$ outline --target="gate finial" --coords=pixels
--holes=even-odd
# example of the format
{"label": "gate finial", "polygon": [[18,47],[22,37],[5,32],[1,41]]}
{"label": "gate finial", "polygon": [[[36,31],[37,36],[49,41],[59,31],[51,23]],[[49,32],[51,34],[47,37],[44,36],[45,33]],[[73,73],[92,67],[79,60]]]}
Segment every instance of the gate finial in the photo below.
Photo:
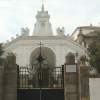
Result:
{"label": "gate finial", "polygon": [[70,64],[68,65],[72,64],[75,64],[75,57],[73,53],[69,52],[66,56],[66,60],[65,64]]}

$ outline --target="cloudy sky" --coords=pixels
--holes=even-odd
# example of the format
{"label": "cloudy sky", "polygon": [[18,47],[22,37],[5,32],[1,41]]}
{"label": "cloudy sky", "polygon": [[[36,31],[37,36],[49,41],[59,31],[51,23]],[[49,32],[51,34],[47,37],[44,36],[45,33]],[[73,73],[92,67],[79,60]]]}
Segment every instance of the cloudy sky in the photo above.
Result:
{"label": "cloudy sky", "polygon": [[[82,26],[86,26],[90,25],[91,22],[93,26],[99,26],[100,20],[100,0],[44,0],[43,5],[44,3],[44,10],[49,12],[50,18],[50,22],[52,25],[53,34],[56,34],[56,29],[59,27],[65,27],[65,34],[72,34],[72,33],[77,27]],[[24,28],[28,27],[30,30],[30,35],[32,35],[34,27],[34,24],[36,21],[35,17],[37,13],[37,11],[40,11],[41,9],[42,3],[41,1],[43,0],[0,0],[0,42],[6,42],[6,40],[11,40],[11,37],[15,37],[17,33],[18,34],[21,35],[21,30],[22,26]]]}

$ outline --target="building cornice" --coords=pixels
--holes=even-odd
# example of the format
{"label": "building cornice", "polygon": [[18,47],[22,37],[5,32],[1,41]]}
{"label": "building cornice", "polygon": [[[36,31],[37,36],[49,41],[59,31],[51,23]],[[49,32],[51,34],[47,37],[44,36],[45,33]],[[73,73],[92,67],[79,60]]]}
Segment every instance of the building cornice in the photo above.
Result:
{"label": "building cornice", "polygon": [[80,26],[82,27],[77,27],[71,35],[70,37],[74,35],[76,30],[81,28],[81,29],[85,28],[83,29],[100,29],[100,26]]}
{"label": "building cornice", "polygon": [[[60,43],[64,44],[63,43],[65,44],[66,42],[66,45],[76,51],[78,50],[78,52],[82,53],[84,53],[77,49],[78,47],[83,50],[86,51],[86,48],[83,46],[77,43],[73,40],[72,41],[69,37],[63,36],[48,36],[50,37],[46,36],[22,36],[18,37],[17,39],[15,39],[12,41],[8,43],[4,46],[4,49],[8,48],[7,49],[9,50],[10,48],[11,51],[15,49],[19,46],[23,44],[28,45],[32,45],[37,44],[37,41],[41,42],[40,41],[46,44],[54,44],[55,45]],[[72,46],[75,45],[75,47]],[[26,41],[28,42],[25,42]]]}

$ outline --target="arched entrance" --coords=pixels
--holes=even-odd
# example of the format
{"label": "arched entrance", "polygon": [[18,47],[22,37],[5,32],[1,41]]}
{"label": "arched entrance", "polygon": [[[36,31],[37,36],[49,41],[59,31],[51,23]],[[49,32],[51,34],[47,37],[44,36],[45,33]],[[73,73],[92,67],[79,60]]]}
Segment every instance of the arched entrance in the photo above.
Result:
{"label": "arched entrance", "polygon": [[[48,60],[48,64],[55,66],[56,66],[56,56],[54,52],[54,51],[47,47],[43,46],[42,45],[41,52],[41,53],[44,59],[45,58],[47,62]],[[30,64],[32,64],[33,63],[35,58],[39,56],[40,51],[40,47],[36,47],[38,48],[34,49],[30,55]],[[39,66],[40,65],[36,66],[39,67]]]}
{"label": "arched entrance", "polygon": [[[56,59],[55,54],[50,48],[46,47],[43,46],[41,50],[41,54],[44,59],[45,59],[44,62],[44,63],[48,65],[41,64],[41,68],[42,80],[42,86],[44,87],[48,87],[48,86],[50,83],[49,78],[50,80],[49,76],[50,77],[49,73],[52,71],[48,69],[51,69],[49,68],[55,67],[55,63]],[[33,50],[30,56],[30,65],[37,63],[36,58],[38,58],[40,53],[40,47],[37,47],[37,48]],[[30,71],[34,74],[39,74],[37,75],[38,77],[38,81],[37,79],[38,83],[39,84],[40,84],[39,81],[39,77],[40,71],[39,73],[40,69],[40,65],[38,62],[38,64],[33,66],[33,70]]]}
{"label": "arched entrance", "polygon": [[[46,57],[46,58],[49,62],[49,63],[53,64],[53,62],[55,66],[56,60],[56,56],[54,52],[54,51],[47,47],[42,46],[41,50],[41,54],[45,57]],[[36,47],[38,48],[34,49],[30,55],[30,62],[31,64],[34,59],[34,57],[38,56],[40,52],[40,47]]]}

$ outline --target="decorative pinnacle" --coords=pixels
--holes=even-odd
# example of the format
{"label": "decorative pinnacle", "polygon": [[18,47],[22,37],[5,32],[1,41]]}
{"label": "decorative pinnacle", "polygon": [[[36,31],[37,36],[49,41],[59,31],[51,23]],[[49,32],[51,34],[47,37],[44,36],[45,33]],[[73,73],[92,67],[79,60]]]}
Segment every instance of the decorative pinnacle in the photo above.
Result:
{"label": "decorative pinnacle", "polygon": [[92,26],[91,22],[90,25],[91,26]]}
{"label": "decorative pinnacle", "polygon": [[42,3],[42,11],[44,11],[44,5]]}
{"label": "decorative pinnacle", "polygon": [[82,31],[81,27],[80,30],[79,34],[83,34]]}
{"label": "decorative pinnacle", "polygon": [[82,29],[80,27],[80,32],[82,32]]}

